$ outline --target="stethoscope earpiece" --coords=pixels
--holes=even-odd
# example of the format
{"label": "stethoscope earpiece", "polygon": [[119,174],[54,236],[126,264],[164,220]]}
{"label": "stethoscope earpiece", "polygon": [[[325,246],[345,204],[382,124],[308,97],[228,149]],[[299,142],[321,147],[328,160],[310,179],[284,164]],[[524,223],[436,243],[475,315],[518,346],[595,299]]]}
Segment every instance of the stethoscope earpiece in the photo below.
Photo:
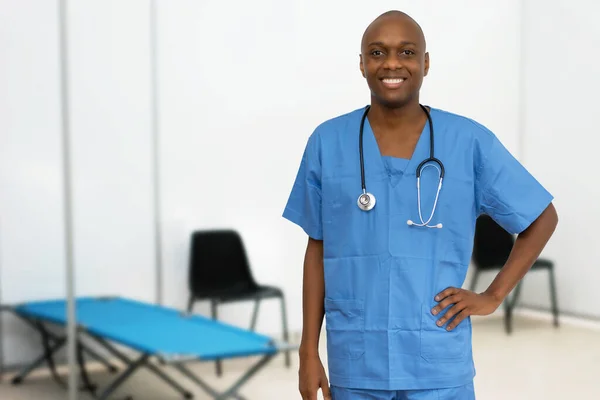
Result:
{"label": "stethoscope earpiece", "polygon": [[[421,222],[420,224],[416,223],[409,219],[406,223],[410,226],[415,226],[441,229],[444,226],[440,223],[432,226],[428,225],[432,218],[435,212],[445,172],[443,163],[438,159],[434,157],[434,135],[432,119],[426,107],[420,106],[426,114],[429,122],[430,144],[430,154],[429,158],[421,162],[417,168],[416,174],[417,178],[417,190],[419,215]],[[425,222],[423,219],[421,211],[420,178],[422,170],[429,166],[433,166],[438,170],[439,176],[439,183],[431,215],[429,219]],[[361,176],[361,181],[363,193],[358,197],[357,204],[360,209],[364,211],[372,210],[375,206],[376,200],[374,195],[366,191],[365,175],[364,168],[363,141],[363,137],[364,125],[370,106],[367,106],[363,114],[360,127],[359,148]],[[431,162],[438,165],[427,164]]]}

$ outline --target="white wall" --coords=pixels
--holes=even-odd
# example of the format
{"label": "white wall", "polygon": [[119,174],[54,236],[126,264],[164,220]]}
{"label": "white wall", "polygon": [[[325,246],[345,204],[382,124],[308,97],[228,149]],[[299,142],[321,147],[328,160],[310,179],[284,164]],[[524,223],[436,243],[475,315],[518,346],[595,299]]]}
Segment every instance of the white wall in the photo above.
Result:
{"label": "white wall", "polygon": [[78,295],[95,295],[118,294],[153,302],[156,294],[156,276],[154,263],[152,150],[151,123],[151,100],[149,7],[146,0],[72,2],[70,17],[71,89],[73,145],[74,197],[76,291]]}
{"label": "white wall", "polygon": [[[600,190],[598,186],[597,150],[600,146],[600,138],[596,127],[597,99],[600,83],[596,65],[599,60],[600,28],[596,18],[600,13],[600,3],[592,0],[555,0],[551,2],[534,0],[526,2],[525,15],[526,19],[524,40],[525,50],[524,92],[526,121],[523,139],[523,156],[525,164],[545,183],[556,198],[555,202],[560,216],[559,226],[544,255],[555,260],[560,308],[565,312],[600,317],[600,312],[596,306],[597,285],[600,280],[600,249],[597,232],[600,221]],[[525,279],[523,303],[546,308],[550,307],[547,274],[540,272]]]}
{"label": "white wall", "polygon": [[[512,151],[518,151],[518,78],[519,62],[514,50],[519,44],[519,6],[517,0],[486,2],[469,1],[439,2],[381,1],[377,3],[340,1],[292,1],[263,0],[237,3],[187,1],[159,3],[160,155],[163,208],[164,303],[184,308],[187,298],[187,263],[189,234],[195,229],[231,226],[243,234],[258,281],[283,287],[288,297],[290,329],[298,331],[301,326],[301,274],[305,240],[301,230],[280,218],[307,138],[319,122],[368,103],[368,90],[358,68],[360,38],[369,21],[392,7],[409,12],[423,25],[428,41],[433,66],[423,88],[423,102],[474,117],[495,131]],[[70,26],[71,52],[77,295],[113,293],[154,300],[150,110],[149,1],[123,2],[73,2]],[[1,24],[3,57],[0,98],[1,163],[0,241],[2,302],[10,302],[64,295],[64,252],[61,221],[58,69],[55,3],[3,1]],[[9,351],[8,363],[28,360],[39,341],[16,338],[22,330],[11,321],[3,347]],[[267,321],[266,315],[278,315],[278,303],[264,303],[257,329],[279,335],[279,318]],[[223,306],[222,319],[245,326],[249,323],[251,307]],[[31,252],[33,228],[44,238],[43,247]],[[39,284],[25,275],[23,264],[42,277]],[[33,166],[45,166],[44,175],[30,173]],[[200,304],[196,311],[207,312]]]}

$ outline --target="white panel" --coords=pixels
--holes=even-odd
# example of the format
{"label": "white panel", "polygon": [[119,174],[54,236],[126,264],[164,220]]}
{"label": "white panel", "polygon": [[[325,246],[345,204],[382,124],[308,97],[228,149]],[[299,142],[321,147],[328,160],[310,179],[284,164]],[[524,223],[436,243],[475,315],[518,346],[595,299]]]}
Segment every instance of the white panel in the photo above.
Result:
{"label": "white panel", "polygon": [[[597,173],[597,150],[600,146],[600,139],[596,131],[597,95],[600,90],[600,81],[595,66],[599,62],[600,25],[596,22],[600,11],[600,3],[590,0],[555,0],[551,2],[536,0],[527,3],[526,13],[525,60],[526,129],[524,139],[524,159],[528,167],[545,183],[556,198],[555,202],[560,218],[559,227],[543,255],[555,261],[560,308],[564,311],[600,317],[600,311],[592,305],[595,301],[600,272],[597,261],[600,257],[596,227],[600,225],[600,192]],[[523,303],[549,308],[548,274],[538,272],[525,279]]]}
{"label": "white panel", "polygon": [[[0,6],[0,146],[0,303],[13,304],[21,301],[65,296],[65,269],[64,246],[61,143],[58,37],[58,16],[56,3],[30,0],[16,1],[1,0]],[[3,344],[6,365],[36,357],[39,351],[39,338],[30,327],[4,313]]]}
{"label": "white panel", "polygon": [[[423,87],[423,102],[475,118],[495,131],[507,146],[517,154],[518,136],[519,5],[517,1],[466,1],[440,2],[378,1],[289,1],[261,0],[232,4],[216,1],[198,1],[161,2],[159,8],[161,104],[161,156],[164,212],[165,298],[167,303],[184,308],[188,295],[187,285],[189,236],[192,230],[218,227],[235,228],[244,236],[255,275],[260,282],[277,285],[284,289],[288,297],[290,328],[299,331],[301,324],[302,261],[306,239],[299,229],[281,218],[306,140],[316,126],[324,120],[362,106],[369,101],[368,89],[359,71],[360,40],[366,26],[379,14],[390,9],[399,8],[413,15],[422,25],[427,37],[432,60],[432,70]],[[280,331],[277,302],[262,305],[258,330],[275,333]],[[251,306],[231,305],[221,311],[223,319],[245,326],[250,322]],[[197,311],[207,313],[207,307],[198,306]]]}
{"label": "white panel", "polygon": [[72,2],[70,20],[73,153],[76,284],[77,296],[117,294],[150,301],[155,300],[155,274],[153,237],[151,128],[149,2],[144,0],[114,1]]}

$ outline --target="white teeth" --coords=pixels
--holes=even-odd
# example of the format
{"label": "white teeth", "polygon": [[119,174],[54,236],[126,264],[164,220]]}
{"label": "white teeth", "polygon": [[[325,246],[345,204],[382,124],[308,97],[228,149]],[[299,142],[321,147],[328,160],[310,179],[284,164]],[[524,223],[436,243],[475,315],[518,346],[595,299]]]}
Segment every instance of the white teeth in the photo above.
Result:
{"label": "white teeth", "polygon": [[385,79],[383,80],[385,83],[396,84],[400,83],[404,81],[404,79]]}

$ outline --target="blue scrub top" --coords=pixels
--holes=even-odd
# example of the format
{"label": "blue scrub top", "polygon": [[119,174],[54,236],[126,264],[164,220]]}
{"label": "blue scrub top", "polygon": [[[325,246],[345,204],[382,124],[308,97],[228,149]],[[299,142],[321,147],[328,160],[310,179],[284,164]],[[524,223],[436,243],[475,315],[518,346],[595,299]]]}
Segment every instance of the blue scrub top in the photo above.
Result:
{"label": "blue scrub top", "polygon": [[[489,215],[508,231],[516,234],[528,227],[553,200],[552,195],[515,159],[490,130],[471,119],[435,108],[431,109],[435,138],[435,155],[445,165],[445,175],[436,210],[430,224],[443,223],[442,229],[408,226],[407,219],[420,223],[417,200],[416,169],[420,162],[429,157],[429,125],[425,125],[411,160],[382,156],[367,118],[364,131],[364,158],[367,190],[377,197],[374,210],[367,212],[358,209],[357,199],[361,192],[359,145],[359,129],[364,107],[322,123],[309,137],[283,217],[300,226],[311,238],[324,240],[325,315],[329,377],[331,385],[355,388],[393,390],[428,389],[463,385],[471,382],[475,374],[471,345],[472,331],[470,318],[449,332],[435,324],[442,314],[435,316],[430,312],[435,305],[434,296],[449,286],[462,288],[471,258],[476,218],[483,213]],[[433,168],[426,168],[421,175],[421,205],[424,222],[430,217],[438,184],[438,172]]]}

